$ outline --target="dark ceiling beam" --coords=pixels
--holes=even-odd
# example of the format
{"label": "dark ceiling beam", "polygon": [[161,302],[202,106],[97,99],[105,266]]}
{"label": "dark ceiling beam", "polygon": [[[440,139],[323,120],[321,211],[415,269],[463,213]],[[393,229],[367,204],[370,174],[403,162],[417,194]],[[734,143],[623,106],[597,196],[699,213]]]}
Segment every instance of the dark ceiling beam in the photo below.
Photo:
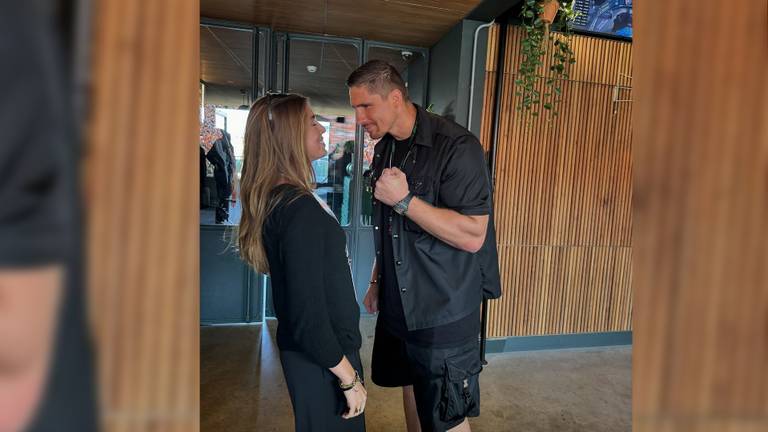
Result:
{"label": "dark ceiling beam", "polygon": [[465,18],[468,19],[486,22],[496,19],[501,16],[518,7],[522,0],[484,0],[473,9]]}

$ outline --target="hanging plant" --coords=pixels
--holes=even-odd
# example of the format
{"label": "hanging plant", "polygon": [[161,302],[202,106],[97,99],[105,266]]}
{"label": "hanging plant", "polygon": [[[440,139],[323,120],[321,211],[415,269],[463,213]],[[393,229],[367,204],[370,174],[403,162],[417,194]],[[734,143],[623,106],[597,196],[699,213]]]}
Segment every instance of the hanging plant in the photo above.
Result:
{"label": "hanging plant", "polygon": [[[543,107],[554,116],[558,115],[556,107],[562,96],[562,82],[569,78],[567,66],[576,62],[571,45],[572,35],[569,23],[575,19],[577,13],[574,9],[575,0],[524,0],[521,12],[521,16],[526,33],[521,46],[522,59],[515,82],[516,86],[516,95],[521,98],[517,109],[538,117],[540,112],[539,107]],[[540,73],[540,69],[545,63],[546,56],[550,58],[549,74]],[[545,91],[543,96],[537,85],[540,76],[545,76]]]}

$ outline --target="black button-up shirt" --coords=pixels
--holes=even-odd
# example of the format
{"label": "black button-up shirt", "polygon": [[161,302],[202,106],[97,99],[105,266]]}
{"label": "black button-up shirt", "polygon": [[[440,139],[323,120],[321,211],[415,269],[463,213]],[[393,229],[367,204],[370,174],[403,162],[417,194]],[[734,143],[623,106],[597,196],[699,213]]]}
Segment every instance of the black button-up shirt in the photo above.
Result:
{"label": "black button-up shirt", "polygon": [[[384,221],[391,216],[391,208],[373,199],[374,240],[378,259],[382,258],[383,236],[391,236],[394,267],[403,310],[408,330],[414,330],[435,327],[453,322],[465,317],[477,309],[483,297],[496,298],[501,295],[493,218],[489,218],[489,224],[485,243],[479,253],[471,253],[457,249],[428,233],[408,218],[393,214],[391,231],[384,229]],[[412,149],[402,168],[407,177],[410,191],[418,198],[435,207],[451,209],[465,215],[491,215],[492,209],[490,181],[482,148],[477,139],[465,128],[417,106],[417,127]],[[386,134],[375,147],[371,178],[373,188],[384,168],[389,167],[393,136]]]}

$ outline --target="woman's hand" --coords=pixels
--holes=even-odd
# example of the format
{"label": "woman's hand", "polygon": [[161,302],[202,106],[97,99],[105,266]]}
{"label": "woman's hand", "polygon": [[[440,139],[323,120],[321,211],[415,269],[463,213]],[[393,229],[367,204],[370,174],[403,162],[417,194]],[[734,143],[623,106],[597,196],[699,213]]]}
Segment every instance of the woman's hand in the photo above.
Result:
{"label": "woman's hand", "polygon": [[[357,371],[353,368],[346,356],[343,356],[340,362],[334,367],[329,369],[339,380],[339,384],[342,389],[347,388],[347,390],[342,390],[346,399],[348,410],[341,416],[345,419],[349,419],[357,416],[363,413],[367,397],[367,393]],[[354,381],[354,386],[349,387]]]}
{"label": "woman's hand", "polygon": [[345,419],[349,419],[358,416],[364,412],[365,406],[367,399],[367,392],[362,383],[358,381],[353,388],[350,389],[343,392],[347,402],[348,409],[346,413],[341,416]]}

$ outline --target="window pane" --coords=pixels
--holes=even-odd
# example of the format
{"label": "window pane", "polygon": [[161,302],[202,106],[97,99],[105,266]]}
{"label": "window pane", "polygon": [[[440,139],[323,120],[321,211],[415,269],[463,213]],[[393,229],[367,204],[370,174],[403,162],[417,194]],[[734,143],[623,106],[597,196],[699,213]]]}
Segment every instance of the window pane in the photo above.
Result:
{"label": "window pane", "polygon": [[251,99],[253,68],[253,36],[252,31],[200,25],[200,52],[202,93],[201,102],[202,120],[200,138],[200,224],[237,224],[241,213],[237,187],[243,156],[243,139],[246,119]]}
{"label": "window pane", "polygon": [[355,155],[355,135],[356,129],[353,111],[349,104],[348,91],[346,87],[346,78],[358,65],[358,49],[353,44],[311,40],[291,39],[290,48],[288,91],[301,94],[309,98],[312,107],[319,121],[327,130],[324,136],[327,152],[325,157],[313,162],[317,183],[316,193],[324,200],[342,225],[346,226],[350,224],[350,218]]}

